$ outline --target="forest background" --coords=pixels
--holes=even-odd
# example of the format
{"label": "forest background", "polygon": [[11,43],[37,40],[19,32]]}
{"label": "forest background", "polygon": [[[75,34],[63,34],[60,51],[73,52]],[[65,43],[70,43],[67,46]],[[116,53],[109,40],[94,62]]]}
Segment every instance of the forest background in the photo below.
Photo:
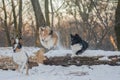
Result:
{"label": "forest background", "polygon": [[0,0],[0,47],[4,47],[11,46],[11,38],[17,36],[22,36],[22,37],[24,41],[24,46],[40,46],[39,37],[38,31],[39,27],[46,25],[51,27],[51,28],[59,33],[60,39],[62,46],[66,48],[70,48],[70,34],[73,33],[77,33],[85,40],[89,43],[89,49],[94,49],[113,50],[119,50],[119,33],[120,30],[118,26],[119,26],[119,22],[118,22],[120,18],[118,17],[120,12],[120,9],[118,5],[120,5],[120,0]]}

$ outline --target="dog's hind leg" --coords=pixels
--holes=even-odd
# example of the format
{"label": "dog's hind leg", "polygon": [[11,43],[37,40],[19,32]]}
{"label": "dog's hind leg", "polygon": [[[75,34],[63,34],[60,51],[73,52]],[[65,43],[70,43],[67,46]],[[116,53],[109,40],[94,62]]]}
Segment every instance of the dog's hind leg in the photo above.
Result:
{"label": "dog's hind leg", "polygon": [[20,72],[20,70],[21,66],[19,65],[17,65],[16,71],[19,72]]}

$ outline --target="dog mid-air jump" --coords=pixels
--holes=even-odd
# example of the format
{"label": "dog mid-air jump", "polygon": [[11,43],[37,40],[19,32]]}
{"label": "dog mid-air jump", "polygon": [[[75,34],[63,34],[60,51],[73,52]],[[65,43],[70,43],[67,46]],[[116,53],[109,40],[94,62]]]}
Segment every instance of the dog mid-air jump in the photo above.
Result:
{"label": "dog mid-air jump", "polygon": [[55,49],[57,47],[58,43],[58,34],[54,31],[51,29],[49,29],[51,28],[47,26],[45,27],[40,27],[39,30],[39,35],[41,36],[39,36],[41,44],[42,44],[42,46],[49,50],[51,49]]}
{"label": "dog mid-air jump", "polygon": [[24,68],[26,68],[26,75],[28,75],[28,56],[26,52],[22,49],[22,42],[23,44],[22,38],[18,38],[20,39],[16,38],[16,39],[12,38],[11,42],[13,47],[13,53],[14,51],[13,56],[13,61],[18,65],[17,69],[19,72],[23,72]]}

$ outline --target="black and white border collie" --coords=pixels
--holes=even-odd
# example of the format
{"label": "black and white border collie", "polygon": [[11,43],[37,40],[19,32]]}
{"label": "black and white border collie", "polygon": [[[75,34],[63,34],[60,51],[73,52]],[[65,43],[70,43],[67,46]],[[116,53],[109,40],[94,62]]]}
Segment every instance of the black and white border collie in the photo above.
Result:
{"label": "black and white border collie", "polygon": [[25,54],[25,52],[22,48],[22,42],[23,44],[22,38],[18,38],[20,39],[16,38],[16,39],[12,38],[11,42],[13,47],[13,53],[14,51],[13,56],[13,61],[18,65],[17,69],[19,72],[23,72],[23,71],[26,66],[26,75],[28,75],[28,56],[26,52]]}
{"label": "black and white border collie", "polygon": [[88,43],[86,41],[82,40],[80,36],[78,34],[72,35],[74,34],[70,34],[71,42],[71,48],[73,52],[77,55],[83,53],[88,47]]}

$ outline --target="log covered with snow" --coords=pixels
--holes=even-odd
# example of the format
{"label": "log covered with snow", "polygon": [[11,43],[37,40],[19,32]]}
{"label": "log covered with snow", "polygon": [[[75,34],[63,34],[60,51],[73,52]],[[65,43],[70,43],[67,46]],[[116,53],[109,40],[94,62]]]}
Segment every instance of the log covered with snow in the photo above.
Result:
{"label": "log covered with snow", "polygon": [[[6,70],[10,69],[11,70],[15,70],[16,69],[18,65],[13,61],[12,57],[1,57],[0,60],[0,69]],[[31,60],[27,63],[29,64],[29,68],[31,68],[35,66],[38,66],[38,62],[32,58],[28,58]]]}
{"label": "log covered with snow", "polygon": [[72,57],[67,55],[65,56],[55,57],[51,57],[47,58],[44,62],[44,64],[49,65],[60,65],[65,66],[74,65],[78,66],[85,65],[98,65],[102,64],[115,65],[120,65],[120,56],[117,56],[119,55],[104,57],[106,56],[76,56]]}
{"label": "log covered with snow", "polygon": [[11,70],[15,70],[17,66],[13,61],[11,57],[1,57],[0,60],[0,69],[6,70],[11,69]]}
{"label": "log covered with snow", "polygon": [[[31,68],[35,66],[38,66],[39,62],[40,63],[47,65],[60,65],[64,66],[75,65],[79,66],[84,65],[98,65],[102,64],[115,65],[120,65],[120,52],[118,51],[111,51],[95,50],[88,50],[83,53],[83,54],[76,56],[70,56],[73,54],[71,50],[51,50],[47,52],[43,51],[45,50],[43,49],[32,47],[27,47],[23,48],[27,51],[29,58],[29,68]],[[0,69],[9,70],[7,69],[15,70],[17,65],[16,65],[12,59],[13,52],[11,47],[7,47],[9,48],[0,48]]]}
{"label": "log covered with snow", "polygon": [[45,54],[48,58],[44,61],[44,64],[49,65],[60,65],[64,66],[75,65],[79,66],[84,65],[98,65],[102,64],[115,65],[120,65],[120,52],[118,51],[112,51],[96,50],[87,50],[83,53],[79,55],[74,55],[72,51],[70,50],[52,50],[54,51],[49,51],[49,52]]}
{"label": "log covered with snow", "polygon": [[[16,54],[14,52],[13,54],[11,47],[7,47],[9,48],[0,48],[0,53],[1,51],[0,56],[0,69],[6,70],[10,69],[11,70],[15,70],[16,69],[18,65],[13,61],[12,55]],[[37,48],[39,49],[34,48],[36,49],[32,48],[34,49],[30,48],[31,49],[26,48],[26,49],[28,52],[27,51],[29,59],[28,64],[29,64],[29,68],[31,68],[35,66],[38,66],[39,63],[43,63],[43,60],[45,60],[45,56],[43,55],[44,53],[44,49],[40,48],[42,49]]]}
{"label": "log covered with snow", "polygon": [[[98,65],[103,64],[114,65],[112,66],[116,65],[120,65],[120,56],[116,55],[114,56],[110,56],[106,58],[105,56],[95,56],[91,57],[85,56],[87,57],[83,56],[76,56],[72,57],[67,55],[66,56],[52,57],[46,58],[45,61],[44,59],[42,63],[46,65],[56,65],[67,66],[74,65],[78,66],[85,65]],[[11,70],[15,70],[17,66],[14,62],[11,57],[1,57],[0,60],[0,69],[6,70],[11,69]],[[38,66],[39,63],[36,57],[35,56],[31,56],[29,59],[29,68],[31,68],[37,66]]]}

